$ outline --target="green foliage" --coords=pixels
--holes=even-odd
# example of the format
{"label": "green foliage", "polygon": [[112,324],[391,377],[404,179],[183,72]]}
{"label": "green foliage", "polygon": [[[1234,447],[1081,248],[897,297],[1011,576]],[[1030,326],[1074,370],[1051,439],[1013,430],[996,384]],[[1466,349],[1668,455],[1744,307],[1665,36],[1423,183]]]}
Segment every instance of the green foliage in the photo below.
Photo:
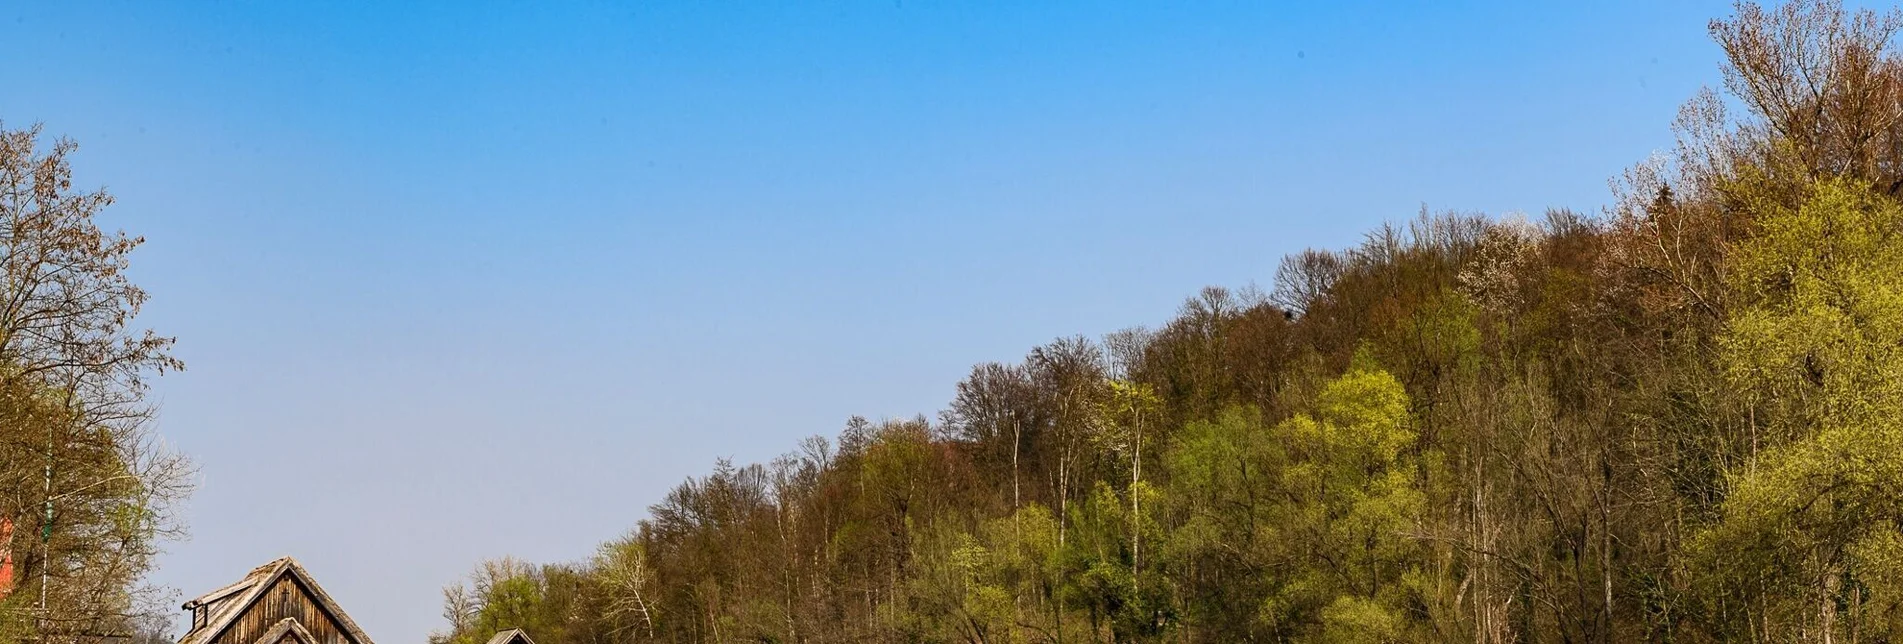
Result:
{"label": "green foliage", "polygon": [[1425,553],[1416,539],[1425,501],[1412,461],[1417,437],[1410,427],[1407,396],[1399,382],[1362,353],[1352,371],[1321,386],[1311,410],[1266,428],[1255,409],[1234,406],[1215,421],[1190,423],[1166,458],[1180,527],[1172,531],[1167,550],[1174,574],[1190,579],[1213,574],[1212,584],[1198,590],[1187,612],[1195,622],[1250,624],[1239,632],[1258,638],[1300,637],[1322,641],[1398,641],[1406,638],[1407,607],[1416,601],[1411,579]]}
{"label": "green foliage", "polygon": [[1153,543],[1161,539],[1159,527],[1154,521],[1133,519],[1130,494],[1154,504],[1160,496],[1154,488],[1141,484],[1120,494],[1107,482],[1099,481],[1085,500],[1071,508],[1069,540],[1061,553],[1066,582],[1063,590],[1070,604],[1085,611],[1092,631],[1107,630],[1118,641],[1150,641],[1163,634],[1173,624],[1175,610],[1170,601],[1164,579],[1153,570],[1139,568],[1130,532],[1134,522],[1141,538]]}
{"label": "green foliage", "polygon": [[1875,637],[1899,632],[1893,619],[1864,620],[1864,613],[1892,614],[1903,598],[1894,585],[1903,531],[1903,412],[1903,284],[1903,206],[1852,182],[1829,181],[1817,184],[1811,197],[1798,208],[1765,207],[1760,211],[1759,234],[1735,251],[1738,288],[1748,304],[1733,317],[1721,344],[1727,374],[1759,412],[1751,422],[1764,428],[1760,454],[1734,471],[1720,520],[1691,543],[1691,555],[1713,571],[1709,584],[1720,608],[1775,617],[1781,624],[1766,635],[1790,637],[1811,629],[1848,631],[1859,626]]}
{"label": "green foliage", "polygon": [[918,638],[933,641],[998,642],[1029,642],[1034,632],[1024,626],[1037,623],[1042,616],[1037,607],[1050,604],[1048,594],[1057,560],[1057,528],[1048,510],[1033,504],[1010,516],[987,521],[977,535],[945,527],[921,535],[915,549],[920,563],[912,571],[909,590],[913,609],[905,617],[905,631]]}
{"label": "green foliage", "polygon": [[1313,415],[1302,414],[1280,424],[1274,431],[1280,442],[1291,447],[1291,458],[1281,475],[1282,496],[1289,505],[1288,543],[1295,546],[1280,567],[1299,571],[1291,576],[1299,581],[1265,602],[1265,617],[1277,623],[1317,622],[1315,635],[1324,641],[1391,641],[1401,636],[1402,611],[1409,594],[1403,578],[1416,565],[1420,550],[1414,539],[1424,500],[1406,456],[1415,446],[1415,434],[1409,429],[1406,394],[1394,376],[1370,367],[1362,356],[1352,371],[1322,388]]}
{"label": "green foliage", "polygon": [[[75,187],[70,159],[78,145],[66,139],[43,140],[38,126],[13,131],[0,126],[0,269],[0,299],[10,303],[0,315],[0,520],[11,526],[0,547],[10,558],[16,578],[0,582],[21,591],[31,582],[33,603],[23,604],[16,592],[0,608],[0,640],[54,641],[80,633],[135,633],[149,640],[172,609],[161,593],[143,583],[164,541],[183,533],[177,506],[191,490],[192,466],[183,457],[166,451],[152,433],[146,390],[151,375],[183,367],[169,352],[173,340],[136,327],[134,321],[148,295],[129,278],[130,258],[143,239],[101,229],[96,218],[114,200],[108,193]],[[17,612],[30,607],[31,623]]]}
{"label": "green foliage", "polygon": [[1747,4],[1713,27],[1736,103],[1705,93],[1685,106],[1672,156],[1628,171],[1613,209],[1602,218],[1555,210],[1538,222],[1444,213],[1384,227],[1345,252],[1307,251],[1283,260],[1273,294],[1205,288],[1158,330],[1118,332],[1100,344],[1069,337],[1032,349],[1021,363],[977,366],[940,421],[850,422],[836,445],[818,439],[767,466],[719,466],[673,491],[629,537],[611,543],[587,566],[540,568],[529,579],[452,593],[452,640],[512,618],[535,624],[542,644],[642,641],[869,642],[1882,642],[1903,640],[1903,357],[1903,101],[1903,61],[1889,49],[1903,17],[1848,11],[1822,0],[1767,9]]}

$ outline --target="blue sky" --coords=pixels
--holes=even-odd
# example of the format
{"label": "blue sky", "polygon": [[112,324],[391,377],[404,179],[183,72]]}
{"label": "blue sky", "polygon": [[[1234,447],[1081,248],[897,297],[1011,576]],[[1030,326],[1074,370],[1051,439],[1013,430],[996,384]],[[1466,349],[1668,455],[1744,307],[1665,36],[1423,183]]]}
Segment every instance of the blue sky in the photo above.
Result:
{"label": "blue sky", "polygon": [[1610,200],[1607,179],[1669,143],[1676,106],[1720,75],[1704,24],[1730,10],[1715,2],[1499,3],[939,3],[908,0],[858,3],[0,3],[0,121],[76,138],[78,181],[118,195],[105,223],[148,237],[132,273],[154,295],[141,322],[176,337],[188,370],[159,381],[160,431],[202,466],[202,487],[187,509],[194,538],[170,546],[156,580],[195,596],[281,554],[296,555],[380,642],[418,642],[441,623],[439,590],[488,556],[575,561],[634,525],[669,488],[722,458],[765,461],[811,434],[833,435],[849,416],[903,417],[940,410],[972,363],[1013,359],[1056,336],[1158,324],[1202,285],[1269,285],[1280,256],[1307,247],[1349,246],[1371,227],[1428,209],[1536,213],[1555,205],[1596,211]]}

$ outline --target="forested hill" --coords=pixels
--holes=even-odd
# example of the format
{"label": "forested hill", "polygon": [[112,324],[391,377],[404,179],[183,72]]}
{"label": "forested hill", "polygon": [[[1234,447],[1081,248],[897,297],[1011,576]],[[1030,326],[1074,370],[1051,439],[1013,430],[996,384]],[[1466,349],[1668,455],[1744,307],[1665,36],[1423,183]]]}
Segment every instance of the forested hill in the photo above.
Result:
{"label": "forested hill", "polygon": [[1372,232],[1359,247],[1287,257],[1265,295],[1206,289],[1159,329],[1053,341],[1012,364],[978,364],[937,419],[849,423],[836,440],[810,439],[771,464],[728,465],[678,486],[629,534],[580,563],[489,562],[447,593],[445,642],[479,642],[501,628],[522,626],[541,644],[663,642],[1898,641],[1903,635],[1903,189],[1903,63],[1891,46],[1898,15],[1855,13],[1821,2],[1764,8],[1744,4],[1710,31],[1727,56],[1722,87],[1687,102],[1665,156],[1629,170],[1606,213],[1551,212],[1532,221],[1438,214]]}

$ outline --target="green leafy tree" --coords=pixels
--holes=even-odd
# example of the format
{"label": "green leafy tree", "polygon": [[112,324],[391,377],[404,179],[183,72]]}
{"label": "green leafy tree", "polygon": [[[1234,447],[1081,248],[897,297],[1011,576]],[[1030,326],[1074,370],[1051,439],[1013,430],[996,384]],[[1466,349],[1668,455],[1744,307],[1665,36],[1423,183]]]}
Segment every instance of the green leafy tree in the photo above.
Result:
{"label": "green leafy tree", "polygon": [[1903,385],[1903,227],[1903,206],[1853,181],[1827,181],[1799,208],[1760,201],[1757,234],[1734,253],[1736,287],[1747,303],[1732,317],[1722,344],[1727,373],[1751,405],[1755,456],[1734,471],[1720,520],[1696,540],[1694,554],[1715,571],[1718,621],[1761,625],[1752,629],[1759,637],[1804,641],[1863,636],[1887,638],[1903,632],[1903,588],[1893,585],[1903,571],[1903,528]]}

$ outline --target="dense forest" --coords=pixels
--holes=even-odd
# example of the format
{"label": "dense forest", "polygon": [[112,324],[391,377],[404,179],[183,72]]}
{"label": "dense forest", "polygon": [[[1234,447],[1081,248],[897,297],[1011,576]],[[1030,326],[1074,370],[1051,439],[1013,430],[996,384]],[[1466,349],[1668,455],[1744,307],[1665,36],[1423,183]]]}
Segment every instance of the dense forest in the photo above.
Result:
{"label": "dense forest", "polygon": [[[1161,327],[1053,340],[1014,362],[977,364],[935,418],[849,422],[836,438],[811,437],[769,464],[723,462],[674,489],[629,531],[581,562],[486,561],[444,593],[445,627],[432,644],[480,644],[501,628],[524,627],[541,644],[745,642],[1903,642],[1903,61],[1894,46],[1903,13],[1847,10],[1833,0],[1800,0],[1768,8],[1744,3],[1709,27],[1723,54],[1722,87],[1693,96],[1679,113],[1667,151],[1624,172],[1603,212],[1550,211],[1534,219],[1431,212],[1372,232],[1356,247],[1283,257],[1269,290],[1205,288]],[[181,367],[170,340],[134,323],[147,296],[125,273],[141,238],[101,229],[96,219],[113,197],[73,186],[70,139],[47,140],[36,126],[0,132],[0,571],[0,641],[84,642],[106,633],[163,642],[170,608],[145,580],[164,541],[181,535],[177,504],[189,494],[194,467],[153,434],[148,379]]]}
{"label": "dense forest", "polygon": [[717,466],[673,490],[629,533],[580,563],[488,562],[446,592],[447,644],[477,643],[499,628],[522,626],[543,644],[626,642],[1352,642],[1903,641],[1903,167],[1903,62],[1891,46],[1900,16],[1847,10],[1829,1],[1764,8],[1747,4],[1710,27],[1725,56],[1722,91],[1704,91],[1683,106],[1671,151],[1627,171],[1605,213],[1550,212],[1534,220],[1435,214],[1374,231],[1358,247],[1287,256],[1267,293],[1206,288],[1160,328],[1054,340],[1013,363],[976,365],[937,418],[849,423],[835,441],[814,437],[770,464]]}

